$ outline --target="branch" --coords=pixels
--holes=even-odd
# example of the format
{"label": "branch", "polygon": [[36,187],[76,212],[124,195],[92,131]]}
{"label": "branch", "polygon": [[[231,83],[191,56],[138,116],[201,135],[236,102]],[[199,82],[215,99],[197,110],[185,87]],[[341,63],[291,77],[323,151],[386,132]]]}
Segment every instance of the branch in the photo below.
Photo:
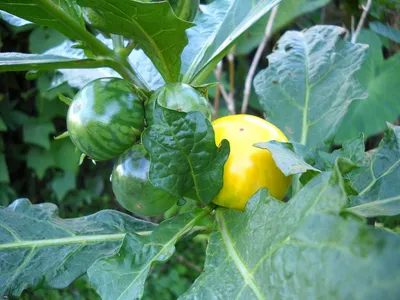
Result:
{"label": "branch", "polygon": [[133,81],[139,87],[149,90],[149,88],[136,71],[132,67],[126,59],[122,59],[113,51],[84,28],[80,24],[57,5],[50,0],[35,0],[60,22],[69,28],[92,52],[100,58],[103,59],[113,60],[115,62],[109,62],[109,66],[121,75],[125,79]]}
{"label": "branch", "polygon": [[191,262],[186,260],[183,256],[176,253],[175,252],[174,256],[177,260],[178,262],[183,263],[183,264],[197,272],[201,273],[203,271],[202,268],[196,265]]}
{"label": "branch", "polygon": [[[218,86],[223,97],[227,105],[227,108],[229,112],[229,114],[235,114],[234,104],[226,90],[222,83],[221,82]],[[213,71],[216,73],[216,70]],[[217,77],[217,74],[216,75]]]}
{"label": "branch", "polygon": [[234,98],[235,88],[235,68],[233,51],[232,49],[227,56],[227,57],[229,64],[229,82],[230,86],[229,97],[231,105],[231,109],[230,112],[231,114],[235,114],[235,102]]}
{"label": "branch", "polygon": [[271,12],[266,28],[264,37],[256,52],[245,81],[244,97],[241,110],[242,114],[246,113],[251,91],[252,82],[258,64],[261,58],[262,54],[271,35],[272,27],[275,18],[279,7],[279,5],[276,5]]}
{"label": "branch", "polygon": [[221,91],[219,87],[221,81],[222,75],[222,61],[220,61],[217,65],[216,70],[215,68],[215,73],[218,84],[216,90],[216,92],[214,100],[214,118],[217,119],[218,117],[219,101],[221,93]]}
{"label": "branch", "polygon": [[113,52],[104,44],[80,25],[80,24],[57,5],[50,0],[35,0],[45,9],[60,22],[69,28],[77,36],[92,50],[94,54],[98,55],[107,56],[112,56]]}
{"label": "branch", "polygon": [[356,30],[354,34],[351,39],[351,42],[354,43],[355,43],[360,32],[362,28],[369,10],[370,10],[371,4],[372,4],[372,0],[368,0],[366,6],[364,7],[363,5],[363,12],[360,19]]}

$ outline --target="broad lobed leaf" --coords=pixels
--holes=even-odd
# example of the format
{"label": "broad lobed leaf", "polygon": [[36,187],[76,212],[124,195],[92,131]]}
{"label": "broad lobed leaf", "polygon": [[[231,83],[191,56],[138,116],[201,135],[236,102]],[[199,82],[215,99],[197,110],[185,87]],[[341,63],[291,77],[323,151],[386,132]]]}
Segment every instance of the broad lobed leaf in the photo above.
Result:
{"label": "broad lobed leaf", "polygon": [[254,84],[261,105],[267,113],[268,119],[280,128],[294,141],[302,143],[314,148],[321,148],[331,143],[351,101],[364,98],[368,95],[354,78],[354,72],[358,70],[363,62],[367,46],[359,44],[352,44],[343,40],[344,29],[336,26],[316,26],[301,32],[290,31],[285,33],[278,43],[278,48],[268,56],[269,66],[255,77]]}
{"label": "broad lobed leaf", "polygon": [[127,234],[124,240],[119,252],[115,255],[99,259],[89,268],[88,275],[91,283],[96,289],[103,299],[118,299],[122,300],[139,299],[143,296],[144,285],[152,264],[166,261],[172,256],[175,251],[175,243],[190,230],[191,230],[198,220],[208,213],[211,209],[206,209],[196,214],[192,213],[182,214],[163,222],[155,228],[151,235],[147,236],[141,236],[133,233]]}
{"label": "broad lobed leaf", "polygon": [[9,53],[0,53],[0,71],[14,71],[37,70],[53,70],[59,68],[73,68],[79,66],[79,68],[97,68],[103,65],[102,64],[91,59],[79,59],[50,54],[35,54],[15,53],[13,52]]}
{"label": "broad lobed leaf", "polygon": [[48,9],[51,6],[55,7],[59,10],[61,10],[77,23],[83,30],[84,26],[83,18],[80,11],[75,4],[74,6],[75,0],[63,0],[59,1],[53,0],[40,0],[36,1],[28,0],[2,0],[0,3],[0,10],[3,10],[9,13],[35,23],[39,25],[51,27],[62,33],[66,36],[73,39],[79,39],[75,31],[63,22],[60,22],[57,16],[53,14],[53,11]]}
{"label": "broad lobed leaf", "polygon": [[339,170],[335,167],[333,171],[322,173],[315,178],[286,204],[268,196],[266,190],[261,190],[250,199],[244,213],[232,210],[218,208],[216,213],[217,223],[217,231],[211,235],[206,261],[205,270],[187,293],[179,299],[313,299],[317,298],[360,299],[375,299],[379,296],[389,300],[400,297],[398,273],[399,263],[397,251],[400,245],[400,239],[398,235],[368,227],[362,220],[350,215],[344,215],[339,212],[347,206],[347,198]]}
{"label": "broad lobed leaf", "polygon": [[185,30],[193,26],[193,24],[182,20],[176,17],[167,1],[156,3],[145,3],[137,1],[125,0],[78,0],[78,4],[88,8],[87,15],[92,25],[108,33],[115,33],[135,40],[143,51],[151,60],[167,82],[174,82],[178,80],[180,73],[180,68],[181,64],[180,55],[187,42]]}
{"label": "broad lobed leaf", "polygon": [[400,31],[392,27],[386,25],[380,22],[376,21],[369,23],[369,27],[370,29],[378,34],[390,39],[395,42],[398,43],[400,43]]}
{"label": "broad lobed leaf", "polygon": [[203,83],[204,80],[217,64],[222,59],[238,37],[244,32],[253,24],[280,2],[280,0],[259,0],[255,1],[241,0],[219,0],[207,5],[201,5],[198,13],[194,21],[197,26],[187,30],[187,34],[189,39],[189,43],[182,53],[182,73],[184,74],[183,81],[194,85]]}
{"label": "broad lobed leaf", "polygon": [[358,136],[360,132],[364,133],[367,138],[385,130],[386,126],[386,122],[392,122],[396,120],[399,114],[400,108],[400,101],[398,101],[400,94],[398,87],[400,86],[400,76],[397,75],[400,68],[400,54],[398,53],[384,61],[382,44],[378,36],[374,33],[370,31],[364,30],[360,34],[357,42],[368,44],[369,48],[367,58],[360,70],[356,72],[356,78],[360,83],[364,87],[368,90],[368,98],[358,101],[354,101],[350,104],[349,109],[342,122],[335,138],[336,143]]}
{"label": "broad lobed leaf", "polygon": [[156,105],[154,113],[156,120],[155,124],[144,131],[142,135],[142,142],[151,157],[151,161],[149,177],[150,181],[156,186],[177,197],[182,197],[186,196],[191,197],[208,205],[222,187],[223,175],[223,167],[229,153],[229,147],[227,141],[223,142],[219,149],[215,144],[215,138],[211,123],[201,112],[192,112],[186,113],[172,110]]}
{"label": "broad lobed leaf", "polygon": [[[272,26],[271,34],[275,33],[292,22],[298,17],[315,10],[328,4],[331,0],[283,0],[279,5],[277,14]],[[253,25],[238,39],[235,48],[235,54],[247,54],[259,45],[265,34],[266,27],[270,14],[270,13],[263,17]]]}
{"label": "broad lobed leaf", "polygon": [[98,258],[111,255],[118,250],[126,233],[133,232],[140,234],[146,234],[154,228],[154,224],[139,220],[119,212],[106,210],[84,217],[72,219],[62,219],[58,217],[56,204],[46,203],[33,205],[26,199],[15,200],[9,207],[0,207],[0,295],[5,296],[10,295],[19,296],[24,289],[41,287],[54,288],[63,288],[67,286],[78,277],[85,273],[92,263]]}
{"label": "broad lobed leaf", "polygon": [[353,187],[359,192],[358,196],[351,197],[351,205],[354,206],[348,210],[364,216],[373,216],[386,215],[391,216],[400,214],[400,187],[399,183],[400,173],[400,126],[395,126],[387,124],[388,128],[378,148],[374,150],[371,158],[371,162],[365,167],[358,174],[352,178]]}

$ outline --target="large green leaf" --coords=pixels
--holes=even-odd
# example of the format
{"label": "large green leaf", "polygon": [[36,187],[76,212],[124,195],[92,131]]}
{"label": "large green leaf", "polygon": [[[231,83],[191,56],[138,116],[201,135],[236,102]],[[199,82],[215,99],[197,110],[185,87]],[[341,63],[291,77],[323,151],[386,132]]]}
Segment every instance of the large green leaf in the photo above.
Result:
{"label": "large green leaf", "polygon": [[30,143],[42,147],[47,150],[50,149],[50,139],[49,135],[55,133],[55,128],[53,123],[48,121],[42,121],[39,119],[30,118],[29,121],[25,122],[23,126],[23,139],[25,143]]}
{"label": "large green leaf", "polygon": [[34,26],[34,24],[28,21],[8,13],[4,11],[0,11],[1,19],[3,20],[12,26],[17,28],[17,32],[22,31],[33,28]]}
{"label": "large green leaf", "polygon": [[209,204],[222,187],[223,179],[223,167],[230,149],[226,140],[219,149],[215,144],[215,138],[211,123],[201,112],[192,112],[186,113],[172,110],[156,105],[153,116],[156,120],[155,124],[144,131],[142,135],[142,141],[151,158],[149,177],[152,183],[158,187],[177,197],[191,196],[205,204]]}
{"label": "large green leaf", "polygon": [[253,146],[263,149],[267,149],[271,154],[275,162],[278,167],[286,176],[303,173],[310,171],[320,173],[321,171],[317,169],[305,161],[305,159],[300,155],[296,153],[292,143],[282,143],[275,141],[269,141],[271,142],[258,143]]}
{"label": "large green leaf", "polygon": [[[88,69],[58,69],[58,75],[53,78],[50,88],[53,88],[62,84],[66,82],[71,86],[80,89],[88,83],[96,79],[104,77],[121,77],[115,71],[110,68],[106,68],[102,68]],[[76,49],[72,47],[77,44],[69,40],[64,41],[64,42],[57,46],[47,50],[44,54],[47,55],[61,55],[72,59],[81,60],[89,60],[82,49]],[[107,45],[107,46],[111,46],[111,41],[103,39],[99,36],[96,37]],[[102,66],[108,64],[103,60]],[[99,62],[99,59],[96,60]]]}
{"label": "large green leaf", "polygon": [[126,0],[78,0],[78,4],[89,8],[87,15],[91,23],[105,32],[119,34],[134,39],[140,47],[152,61],[166,81],[171,82],[177,81],[179,77],[181,64],[180,55],[183,49],[187,44],[187,39],[185,30],[193,26],[192,24],[184,21],[175,16],[170,6],[167,1],[156,3],[143,3],[138,1]]}
{"label": "large green leaf", "polygon": [[0,71],[14,71],[37,70],[52,70],[60,68],[96,68],[104,66],[104,62],[90,59],[77,59],[68,57],[60,56],[49,54],[34,54],[16,53],[12,52],[10,53],[0,53]]}
{"label": "large green leaf", "polygon": [[390,39],[395,42],[400,43],[400,31],[396,29],[386,25],[380,22],[374,21],[376,22],[370,22],[369,24],[369,28],[378,34]]}
{"label": "large green leaf", "polygon": [[268,56],[269,64],[268,68],[262,71],[256,76],[254,83],[261,105],[267,113],[268,119],[283,130],[288,135],[290,139],[312,147],[323,147],[325,143],[330,144],[346,112],[349,104],[355,99],[365,98],[367,94],[354,78],[354,72],[359,69],[363,61],[367,46],[359,44],[352,44],[343,40],[344,29],[336,26],[315,26],[305,31],[299,32],[292,31],[286,32],[278,42],[278,49]]}
{"label": "large green leaf", "polygon": [[400,176],[400,126],[395,126],[388,124],[388,128],[378,148],[373,153],[370,165],[366,167],[359,173],[357,177],[353,178],[353,186],[360,194],[351,198],[351,204],[353,207],[348,210],[364,216],[390,216],[400,214],[400,186],[399,182]]}
{"label": "large green leaf", "polygon": [[[273,34],[290,23],[296,18],[326,5],[332,1],[328,0],[284,0],[279,4],[279,8],[275,20],[274,20],[271,33]],[[266,27],[270,13],[257,22],[238,39],[236,44],[235,53],[240,54],[247,54],[259,45],[265,34]]]}
{"label": "large green leaf", "polygon": [[349,110],[340,126],[336,141],[338,142],[358,136],[360,132],[364,133],[367,138],[384,130],[386,126],[384,122],[391,122],[396,120],[400,112],[400,91],[398,87],[400,86],[400,78],[399,74],[400,66],[400,55],[399,53],[386,60],[383,59],[382,45],[378,36],[372,32],[368,31],[362,31],[358,39],[359,42],[366,43],[370,46],[367,60],[360,70],[355,74],[361,85],[367,88],[369,94],[367,99],[351,103]]}
{"label": "large green leaf", "polygon": [[134,49],[130,55],[129,54],[129,59],[132,64],[139,73],[145,82],[150,88],[151,90],[155,90],[161,86],[165,85],[165,81],[154,65],[151,61],[141,49]]}
{"label": "large green leaf", "polygon": [[26,162],[28,167],[34,170],[39,179],[42,180],[44,176],[47,169],[53,166],[55,166],[54,158],[51,152],[47,150],[36,147],[30,147],[26,157]]}
{"label": "large green leaf", "polygon": [[74,4],[75,0],[38,0],[34,1],[30,0],[2,0],[0,3],[0,9],[22,18],[40,25],[47,26],[53,28],[67,36],[73,39],[79,39],[79,37],[76,33],[76,31],[63,21],[59,19],[59,13],[64,14],[79,27],[84,28],[84,25],[82,17]]}
{"label": "large green leaf", "polygon": [[339,172],[336,167],[332,172],[326,172],[315,178],[293,198],[287,203],[280,202],[268,196],[266,190],[261,190],[249,200],[245,212],[219,208],[216,213],[217,231],[211,235],[206,258],[205,270],[187,293],[179,299],[322,299],[326,298],[341,299],[376,299],[378,296],[385,299],[396,299],[400,296],[398,272],[399,265],[398,254],[400,239],[398,235],[369,227],[362,220],[351,215],[342,215],[339,211],[347,205],[347,198]]}
{"label": "large green leaf", "polygon": [[96,259],[114,254],[120,247],[126,234],[132,232],[139,234],[148,234],[154,227],[153,223],[148,223],[118,212],[109,210],[102,211],[85,217],[73,219],[62,219],[57,216],[57,208],[54,204],[48,203],[33,205],[26,199],[15,200],[9,207],[0,207],[0,294],[19,296],[23,290],[32,287],[63,288],[67,286],[74,280],[85,272]]}
{"label": "large green leaf", "polygon": [[0,117],[0,132],[4,132],[7,131],[7,126],[4,121],[2,117]]}
{"label": "large green leaf", "polygon": [[155,228],[151,235],[147,236],[142,236],[133,233],[126,235],[119,252],[113,256],[102,258],[96,261],[88,270],[88,275],[91,283],[96,289],[103,299],[118,299],[123,300],[140,299],[143,294],[144,284],[152,264],[167,261],[175,251],[175,245],[178,240],[193,228],[197,221],[211,210],[208,208],[196,214],[192,213],[182,214],[176,217],[163,222]]}
{"label": "large green leaf", "polygon": [[182,53],[182,72],[184,75],[183,81],[194,85],[203,83],[207,76],[228,51],[238,37],[253,24],[280,2],[280,0],[259,0],[255,1],[243,0],[219,0],[207,5],[202,5],[194,21],[197,26],[189,29],[187,32],[189,39],[189,43]]}
{"label": "large green leaf", "polygon": [[357,172],[357,166],[364,166],[368,160],[365,151],[363,135],[361,137],[343,143],[342,148],[336,150],[331,153],[318,150],[310,150],[307,146],[294,142],[282,143],[274,141],[255,144],[256,147],[267,149],[271,154],[278,167],[285,175],[289,175],[302,174],[293,178],[293,192],[296,193],[302,184],[306,184],[308,182],[322,171],[328,171],[333,169],[337,162],[343,175],[346,175],[345,181],[345,186],[349,194],[355,193],[351,186],[350,181],[351,175],[346,174]]}
{"label": "large green leaf", "polygon": [[69,191],[77,189],[76,188],[76,174],[73,173],[75,172],[63,172],[62,174],[58,174],[54,177],[50,183],[50,185],[57,198],[57,199],[60,203],[66,195],[67,195]]}
{"label": "large green leaf", "polygon": [[6,161],[5,154],[0,152],[0,183],[9,183],[10,180],[9,176],[8,167]]}

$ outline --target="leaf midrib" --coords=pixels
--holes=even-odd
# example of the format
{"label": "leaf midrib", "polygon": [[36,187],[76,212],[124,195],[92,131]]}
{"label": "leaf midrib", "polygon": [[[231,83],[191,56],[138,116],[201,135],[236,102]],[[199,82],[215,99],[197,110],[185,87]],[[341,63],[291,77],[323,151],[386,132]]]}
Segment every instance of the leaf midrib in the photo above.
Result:
{"label": "leaf midrib", "polygon": [[[158,47],[158,45],[151,36],[147,34],[147,33],[139,23],[134,19],[130,19],[128,15],[123,11],[110,2],[107,3],[112,6],[116,9],[120,11],[121,13],[126,15],[126,20],[130,23],[136,26],[141,32],[152,46],[152,50],[153,48],[157,54],[157,56],[161,62],[161,63],[166,74],[166,76],[165,80],[171,82],[173,81],[173,77],[169,68],[166,62],[165,57]],[[106,12],[112,14],[112,12],[108,11]]]}
{"label": "leaf midrib", "polygon": [[[63,245],[78,244],[91,244],[95,243],[108,241],[110,242],[114,241],[121,240],[125,237],[126,233],[120,233],[116,234],[92,235],[86,235],[70,237],[62,238],[50,239],[34,240],[30,240],[8,243],[0,244],[0,251],[6,249],[36,248],[55,246]],[[141,235],[149,235],[152,231],[144,231],[140,232],[136,232],[136,234]]]}
{"label": "leaf midrib", "polygon": [[235,249],[225,223],[225,221],[222,210],[217,208],[216,213],[216,218],[219,225],[220,232],[228,253],[232,259],[235,265],[239,271],[246,284],[250,287],[254,294],[255,294],[256,298],[262,300],[266,298],[259,289],[251,273],[246,266],[239,256],[236,249]]}

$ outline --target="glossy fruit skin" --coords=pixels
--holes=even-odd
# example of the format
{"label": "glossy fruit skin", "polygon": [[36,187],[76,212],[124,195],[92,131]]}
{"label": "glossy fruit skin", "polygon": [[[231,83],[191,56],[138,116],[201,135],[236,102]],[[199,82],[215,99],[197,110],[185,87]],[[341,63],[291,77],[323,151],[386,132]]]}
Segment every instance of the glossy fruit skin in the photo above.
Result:
{"label": "glossy fruit skin", "polygon": [[223,139],[227,139],[230,143],[230,154],[224,168],[223,187],[212,202],[218,205],[243,211],[249,198],[261,188],[265,187],[269,189],[270,195],[277,199],[282,199],[287,191],[291,183],[291,177],[286,177],[278,168],[273,160],[271,155],[268,150],[257,148],[252,145],[256,143],[274,140],[281,142],[287,142],[287,138],[277,127],[263,119],[250,115],[233,115],[220,118],[212,122],[215,134],[216,143],[218,146]]}
{"label": "glossy fruit skin", "polygon": [[205,117],[211,120],[211,111],[208,99],[202,94],[192,87],[183,83],[174,83],[165,85],[156,90],[145,104],[145,113],[147,124],[150,127],[154,122],[153,116],[156,103],[169,109],[186,112],[195,111],[201,111]]}
{"label": "glossy fruit skin", "polygon": [[158,215],[164,212],[177,202],[177,198],[168,194],[162,190],[152,185],[148,179],[150,164],[149,157],[144,147],[140,144],[136,144],[128,150],[118,157],[118,161],[115,163],[112,175],[112,188],[118,202],[126,209],[136,214],[150,216]]}
{"label": "glossy fruit skin", "polygon": [[110,159],[122,153],[133,145],[140,136],[140,134],[144,127],[144,107],[142,102],[129,82],[118,78],[100,78],[89,83],[80,90],[74,98],[69,108],[67,116],[67,126],[70,138],[78,149],[87,155],[92,159],[100,161]]}

